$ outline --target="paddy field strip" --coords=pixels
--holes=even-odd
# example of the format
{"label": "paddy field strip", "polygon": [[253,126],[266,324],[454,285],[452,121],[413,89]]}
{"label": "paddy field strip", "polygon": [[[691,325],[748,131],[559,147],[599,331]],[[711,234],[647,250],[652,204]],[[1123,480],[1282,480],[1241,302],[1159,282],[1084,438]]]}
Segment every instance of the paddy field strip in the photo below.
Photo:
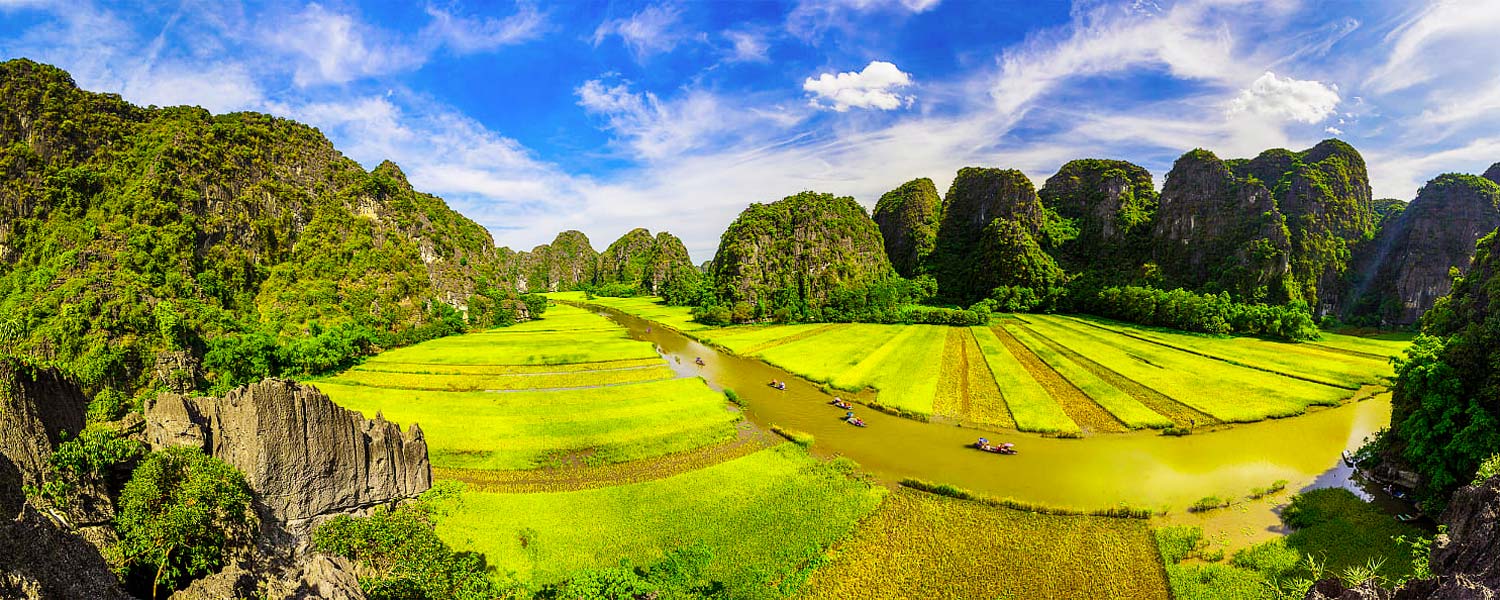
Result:
{"label": "paddy field strip", "polygon": [[670,306],[657,297],[607,297],[597,296],[590,299],[584,291],[556,292],[545,294],[549,299],[608,307],[682,331],[687,332],[710,328],[710,326],[694,321],[691,314],[691,308],[683,306]]}
{"label": "paddy field strip", "polygon": [[1005,329],[1049,367],[1128,427],[1133,429],[1170,427],[1173,421],[1152,409],[1083,366],[1067,357],[1063,353],[1044,343],[1023,327],[1006,325]]}
{"label": "paddy field strip", "polygon": [[778,585],[791,592],[828,546],[851,535],[860,520],[878,507],[887,490],[849,476],[846,465],[821,462],[791,443],[783,444],[719,464],[662,479],[594,489],[532,493],[494,493],[470,490],[463,494],[461,507],[439,522],[438,533],[456,549],[483,553],[497,570],[536,585],[560,580],[577,569],[617,566],[622,558],[636,565],[652,564],[666,551],[683,544],[702,543],[716,554],[709,575],[740,589]]}
{"label": "paddy field strip", "polygon": [[1405,349],[1410,346],[1415,334],[1405,333],[1392,333],[1369,336],[1357,336],[1324,332],[1320,339],[1307,343],[1312,346],[1365,355],[1372,358],[1389,358],[1402,356]]}
{"label": "paddy field strip", "polygon": [[932,414],[943,354],[949,327],[926,325],[907,326],[852,368],[837,375],[830,383],[835,387],[850,390],[857,390],[869,387],[879,390],[878,401],[882,405],[924,414]]}
{"label": "paddy field strip", "polygon": [[830,382],[841,373],[853,368],[888,341],[901,333],[902,326],[865,324],[851,324],[760,351],[752,356],[812,381],[823,383]]}
{"label": "paddy field strip", "polygon": [[1318,383],[1355,390],[1365,385],[1378,383],[1381,377],[1393,374],[1387,359],[1363,357],[1329,350],[1312,344],[1280,342],[1245,336],[1234,337],[1171,331],[1154,328],[1126,327],[1119,323],[1091,317],[1069,316],[1071,320],[1144,341],[1237,365]]}
{"label": "paddy field strip", "polygon": [[1022,364],[1000,340],[994,331],[986,327],[971,327],[971,331],[983,358],[993,375],[1008,408],[1019,429],[1029,431],[1058,433],[1063,432],[1078,432],[1079,428],[1048,391],[1034,379]]}
{"label": "paddy field strip", "polygon": [[1171,592],[1147,520],[1084,516],[1057,516],[1024,512],[903,489],[893,492],[879,511],[866,520],[852,539],[840,545],[832,562],[812,575],[803,597],[812,600],[833,600],[892,597],[892,590],[899,590],[903,597],[942,599],[1043,598],[1098,598],[1147,599],[1168,598]]}
{"label": "paddy field strip", "polygon": [[1303,414],[1310,405],[1337,405],[1352,394],[1349,390],[1246,368],[1077,323],[1065,317],[1034,315],[1028,317],[1031,330],[1079,353],[1110,369],[1224,422],[1246,422]]}
{"label": "paddy field strip", "polygon": [[1171,398],[1101,365],[1093,360],[1036,333],[1025,323],[1014,328],[1029,334],[1028,340],[1039,343],[1032,348],[1045,347],[1069,359],[1075,364],[1117,389],[1125,392],[1152,411],[1167,418],[1176,426],[1188,426],[1195,423],[1204,425],[1218,423],[1217,419]]}
{"label": "paddy field strip", "polygon": [[841,324],[804,324],[761,326],[745,326],[725,328],[708,332],[699,339],[722,347],[742,356],[756,356],[761,352],[775,347],[846,328],[851,325]]}
{"label": "paddy field strip", "polygon": [[1042,386],[1075,424],[1085,431],[1094,432],[1122,432],[1129,429],[1124,423],[1106,410],[1039,357],[1036,353],[1016,339],[1004,326],[996,325],[990,329],[1035,381]]}
{"label": "paddy field strip", "polygon": [[947,331],[933,409],[935,414],[982,426],[995,426],[1015,430],[1016,424],[972,333],[968,328],[954,327]]}
{"label": "paddy field strip", "polygon": [[540,468],[559,453],[589,453],[591,463],[614,463],[638,460],[683,452],[733,439],[736,414],[725,409],[723,396],[707,387],[700,379],[690,378],[606,387],[556,391],[456,392],[377,388],[316,381],[316,385],[338,404],[371,416],[378,413],[397,423],[419,423],[426,436],[434,467],[507,470]]}

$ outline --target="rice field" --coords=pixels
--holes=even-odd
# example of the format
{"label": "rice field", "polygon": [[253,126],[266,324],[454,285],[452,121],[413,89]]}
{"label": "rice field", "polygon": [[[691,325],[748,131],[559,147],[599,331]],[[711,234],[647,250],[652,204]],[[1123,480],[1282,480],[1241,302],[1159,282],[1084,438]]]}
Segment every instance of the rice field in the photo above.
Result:
{"label": "rice field", "polygon": [[713,466],[659,480],[587,490],[513,494],[467,491],[460,506],[440,522],[438,533],[458,550],[482,552],[499,572],[533,584],[552,583],[579,569],[617,566],[622,558],[637,564],[650,564],[672,547],[700,543],[715,551],[710,576],[743,588],[772,585],[795,590],[800,570],[832,544],[852,534],[859,520],[876,509],[886,490],[849,477],[839,463],[822,463],[791,443],[785,444]]}
{"label": "rice field", "polygon": [[[1364,387],[1383,384],[1392,371],[1388,358],[1406,346],[1410,336],[1391,335],[1364,337],[1327,333],[1317,342],[1295,344],[1248,337],[1200,335],[1082,316],[1016,315],[986,327],[963,328],[923,325],[829,324],[758,325],[713,328],[695,326],[687,334],[743,356],[757,358],[807,379],[845,390],[875,389],[874,402],[909,413],[942,418],[968,425],[1068,435],[1256,421],[1301,414],[1314,406],[1334,406],[1350,400]],[[651,306],[649,299],[595,299],[596,304]]]}
{"label": "rice field", "polygon": [[668,306],[656,297],[631,297],[627,298],[605,297],[587,298],[586,292],[557,292],[545,294],[550,299],[574,302],[580,302],[613,308],[635,316],[671,327],[680,331],[689,332],[709,328],[709,326],[693,321],[690,308],[681,306]]}
{"label": "rice field", "polygon": [[832,600],[899,597],[933,599],[1057,598],[1157,599],[1170,597],[1167,582],[1147,520],[1081,516],[1057,516],[1028,513],[903,489],[892,493],[881,510],[867,520],[851,540],[839,546],[831,563],[814,573],[803,596],[811,600]]}

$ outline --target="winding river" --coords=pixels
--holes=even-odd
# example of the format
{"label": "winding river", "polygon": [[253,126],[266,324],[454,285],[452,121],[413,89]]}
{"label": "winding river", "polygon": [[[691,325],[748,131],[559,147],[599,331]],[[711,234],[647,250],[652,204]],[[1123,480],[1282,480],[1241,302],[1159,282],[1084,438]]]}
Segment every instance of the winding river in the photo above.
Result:
{"label": "winding river", "polygon": [[[904,419],[856,406],[856,413],[869,424],[866,428],[853,427],[840,419],[846,412],[830,404],[831,397],[814,384],[761,361],[737,356],[700,343],[671,329],[610,309],[590,306],[629,329],[631,337],[653,342],[681,376],[701,376],[715,389],[733,389],[747,403],[746,418],[763,427],[776,425],[813,434],[816,455],[849,457],[887,483],[910,477],[955,485],[990,495],[1054,506],[1096,508],[1120,505],[1168,509],[1167,522],[1196,524],[1236,546],[1280,533],[1276,509],[1285,496],[1197,514],[1182,510],[1203,497],[1244,498],[1252,489],[1285,479],[1292,491],[1321,487],[1345,487],[1367,499],[1391,503],[1379,490],[1367,489],[1341,460],[1341,452],[1358,448],[1364,439],[1389,423],[1391,406],[1387,394],[1333,408],[1316,409],[1303,416],[1241,425],[1182,437],[1165,437],[1153,431],[1094,435],[1081,439],[1061,439],[1011,431],[989,431]],[[977,451],[968,446],[980,436],[1016,444],[1020,454],[1006,457]],[[773,379],[789,382],[784,392],[767,385]]]}

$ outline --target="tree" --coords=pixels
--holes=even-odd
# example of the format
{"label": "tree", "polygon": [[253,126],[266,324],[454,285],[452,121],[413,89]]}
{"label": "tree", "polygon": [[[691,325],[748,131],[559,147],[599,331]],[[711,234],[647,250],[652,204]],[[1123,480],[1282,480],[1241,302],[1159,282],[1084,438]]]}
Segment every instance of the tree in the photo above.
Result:
{"label": "tree", "polygon": [[253,518],[250,509],[251,493],[243,475],[232,466],[195,448],[176,447],[152,453],[136,469],[121,495],[115,525],[120,541],[110,551],[117,573],[138,596],[149,583],[150,599],[158,598],[163,586],[169,591],[179,589],[195,578],[222,568],[227,547],[247,535]]}

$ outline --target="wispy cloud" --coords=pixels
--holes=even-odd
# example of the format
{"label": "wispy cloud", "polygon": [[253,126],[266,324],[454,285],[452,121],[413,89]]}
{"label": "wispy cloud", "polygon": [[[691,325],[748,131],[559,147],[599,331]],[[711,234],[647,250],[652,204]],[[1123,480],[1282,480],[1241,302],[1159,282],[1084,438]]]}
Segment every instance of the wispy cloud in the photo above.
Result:
{"label": "wispy cloud", "polygon": [[595,29],[592,40],[596,47],[611,36],[617,36],[639,61],[651,56],[671,51],[678,43],[687,38],[686,34],[679,29],[681,10],[673,5],[651,5],[628,17],[606,20]]}
{"label": "wispy cloud", "polygon": [[423,30],[419,38],[430,44],[439,44],[447,47],[459,54],[468,54],[495,50],[502,47],[531,41],[540,37],[548,28],[547,18],[531,1],[518,2],[516,14],[503,18],[464,17],[433,6],[428,6],[426,10],[432,20]]}

